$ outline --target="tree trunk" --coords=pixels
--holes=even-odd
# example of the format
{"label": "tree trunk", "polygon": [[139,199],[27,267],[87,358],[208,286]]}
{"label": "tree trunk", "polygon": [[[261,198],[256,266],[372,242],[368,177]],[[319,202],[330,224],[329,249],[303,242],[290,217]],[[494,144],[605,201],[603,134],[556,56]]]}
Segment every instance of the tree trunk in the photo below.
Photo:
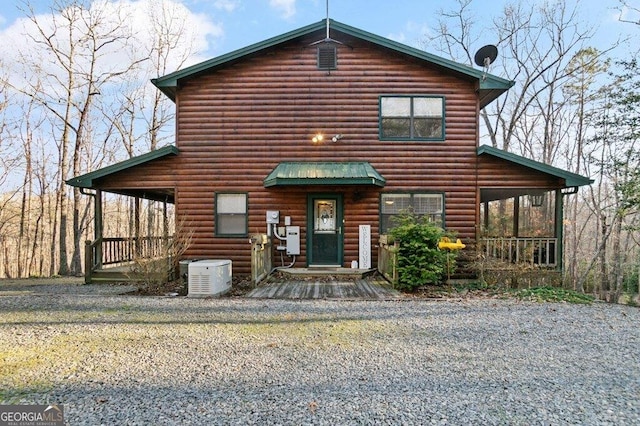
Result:
{"label": "tree trunk", "polygon": [[63,178],[60,183],[59,194],[60,217],[59,232],[59,262],[58,275],[65,276],[69,275],[69,268],[67,252],[67,224],[68,220],[67,209],[67,198],[65,185],[66,185],[65,181]]}
{"label": "tree trunk", "polygon": [[613,278],[614,288],[610,289],[608,302],[613,303],[618,303],[622,289],[623,277],[624,279],[622,267],[626,257],[624,256],[621,250],[622,224],[622,218],[620,215],[616,215],[614,224],[613,239],[613,251],[612,255],[613,271]]}
{"label": "tree trunk", "polygon": [[599,256],[600,266],[600,298],[603,300],[607,300],[609,289],[609,280],[607,274],[607,266],[606,262],[607,256],[607,237],[608,232],[607,217],[603,214],[601,217],[601,248]]}

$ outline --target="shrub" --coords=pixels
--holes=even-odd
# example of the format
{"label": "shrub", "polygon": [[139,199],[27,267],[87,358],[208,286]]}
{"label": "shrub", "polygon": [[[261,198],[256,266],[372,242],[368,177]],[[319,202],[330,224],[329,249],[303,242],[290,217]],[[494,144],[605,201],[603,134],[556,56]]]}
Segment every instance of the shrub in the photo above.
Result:
{"label": "shrub", "polygon": [[454,272],[456,254],[438,249],[438,241],[445,235],[445,231],[427,220],[426,216],[421,218],[410,212],[404,212],[393,221],[394,225],[389,231],[389,235],[396,241],[400,241],[400,249],[398,255],[398,288],[410,290],[423,285],[441,283],[448,273]]}
{"label": "shrub", "polygon": [[182,256],[190,245],[193,234],[193,228],[187,228],[182,222],[177,224],[175,230],[173,238],[167,239],[161,247],[159,253],[155,253],[155,257],[151,258],[140,256],[136,256],[132,264],[128,273],[130,279],[137,282],[139,292],[143,294],[161,294],[166,292],[183,291],[185,287],[179,281],[174,279],[176,273],[179,269],[179,261]]}
{"label": "shrub", "polygon": [[535,288],[516,290],[513,293],[518,299],[539,302],[565,302],[575,304],[590,304],[594,302],[594,297],[589,295],[566,289],[554,287],[535,287]]}

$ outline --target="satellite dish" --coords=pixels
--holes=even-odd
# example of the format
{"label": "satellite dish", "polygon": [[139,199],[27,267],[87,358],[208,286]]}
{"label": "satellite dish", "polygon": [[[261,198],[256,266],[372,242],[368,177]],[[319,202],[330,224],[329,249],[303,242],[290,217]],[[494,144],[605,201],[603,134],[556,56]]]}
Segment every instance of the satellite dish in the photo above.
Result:
{"label": "satellite dish", "polygon": [[494,62],[498,54],[498,50],[496,46],[492,45],[486,45],[478,50],[474,56],[474,60],[477,65],[482,67],[487,68]]}

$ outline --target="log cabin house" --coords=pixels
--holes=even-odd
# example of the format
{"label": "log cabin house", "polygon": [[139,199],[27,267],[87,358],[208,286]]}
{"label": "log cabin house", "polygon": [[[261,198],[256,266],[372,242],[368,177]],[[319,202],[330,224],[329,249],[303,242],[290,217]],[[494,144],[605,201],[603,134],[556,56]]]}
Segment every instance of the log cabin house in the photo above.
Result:
{"label": "log cabin house", "polygon": [[[274,261],[282,257],[300,267],[329,266],[349,267],[356,261],[376,265],[378,237],[387,231],[392,217],[408,207],[457,234],[470,250],[482,250],[486,255],[560,270],[562,263],[563,197],[592,182],[588,178],[479,143],[479,111],[512,87],[513,82],[332,20],[324,20],[152,80],[153,84],[176,104],[175,144],[68,180],[68,184],[95,192],[96,240],[87,245],[87,279],[111,262],[106,244],[120,236],[102,236],[102,192],[111,192],[175,204],[175,220],[192,230],[192,241],[183,258],[189,259],[232,259],[234,275],[251,273],[251,235],[267,233],[273,242]],[[290,245],[275,239],[285,225],[292,225]],[[363,250],[371,259],[362,259]]]}

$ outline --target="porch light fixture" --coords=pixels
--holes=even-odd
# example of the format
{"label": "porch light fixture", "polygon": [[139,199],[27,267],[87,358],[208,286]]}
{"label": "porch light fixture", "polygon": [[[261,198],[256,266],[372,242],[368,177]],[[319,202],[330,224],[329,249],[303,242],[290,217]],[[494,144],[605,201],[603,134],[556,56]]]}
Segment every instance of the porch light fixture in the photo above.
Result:
{"label": "porch light fixture", "polygon": [[317,133],[317,134],[313,136],[312,141],[314,144],[321,143],[324,139],[324,135],[321,133]]}
{"label": "porch light fixture", "polygon": [[540,207],[543,205],[544,201],[544,194],[537,194],[535,195],[530,195],[530,200],[532,208],[533,207]]}
{"label": "porch light fixture", "polygon": [[[312,142],[315,144],[322,143],[324,140],[324,135],[321,133],[317,133],[312,137]],[[344,138],[344,134],[336,134],[331,138],[331,142],[335,143]]]}

